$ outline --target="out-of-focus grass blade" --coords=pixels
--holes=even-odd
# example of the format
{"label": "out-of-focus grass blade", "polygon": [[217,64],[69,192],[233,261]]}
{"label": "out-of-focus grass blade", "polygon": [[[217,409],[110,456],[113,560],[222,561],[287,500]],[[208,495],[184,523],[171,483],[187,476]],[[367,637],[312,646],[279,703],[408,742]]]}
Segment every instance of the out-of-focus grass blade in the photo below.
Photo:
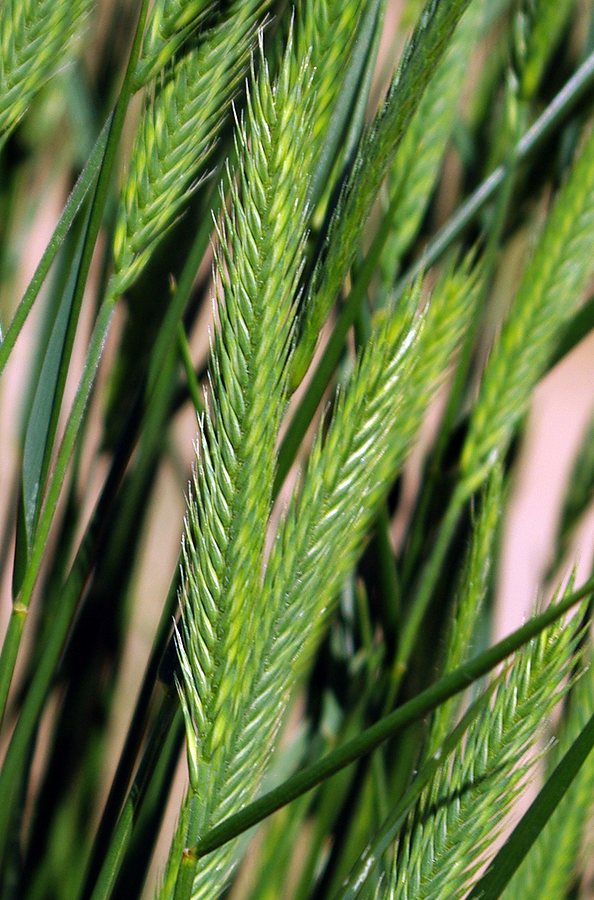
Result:
{"label": "out-of-focus grass blade", "polygon": [[33,395],[33,400],[26,425],[22,463],[21,506],[17,532],[13,581],[13,596],[18,593],[28,558],[28,549],[32,540],[43,493],[43,484],[47,471],[48,450],[52,439],[50,427],[53,408],[76,282],[76,275],[82,254],[84,235],[84,228],[79,237],[73,258],[72,269],[62,296],[58,301],[56,314]]}
{"label": "out-of-focus grass blade", "polygon": [[345,75],[342,88],[332,116],[317,168],[311,182],[310,196],[314,206],[322,193],[333,165],[335,161],[354,110],[360,101],[361,92],[366,82],[365,75],[370,59],[374,57],[374,51],[377,33],[382,21],[382,8],[385,4],[385,0],[368,0],[366,9],[361,20],[359,31]]}
{"label": "out-of-focus grass blade", "polygon": [[[148,792],[155,797],[155,791],[160,794],[160,789],[166,787],[163,783],[168,770],[170,774],[171,751],[180,745],[182,726],[181,712],[173,694],[169,693],[163,699],[160,710],[156,715],[151,735],[148,739],[132,785],[125,803],[111,836],[110,844],[101,869],[94,883],[86,883],[80,896],[94,900],[106,900],[114,896],[114,886],[126,857],[127,850]],[[163,797],[161,793],[161,807],[163,807]]]}
{"label": "out-of-focus grass blade", "polygon": [[39,293],[51,266],[89,190],[92,186],[103,163],[112,117],[110,116],[103,127],[91,154],[70,195],[58,223],[38,265],[31,281],[0,344],[0,376],[4,368],[16,341]]}
{"label": "out-of-focus grass blade", "polygon": [[[507,167],[502,163],[479,185],[435,235],[423,252],[403,275],[396,286],[395,293],[398,297],[408,283],[432,266],[461,235],[478,214],[506,181]],[[515,150],[516,162],[520,163],[528,159],[532,153],[556,132],[569,115],[591,90],[594,83],[594,52],[592,52],[568,80],[539,117],[522,137]]]}
{"label": "out-of-focus grass blade", "polygon": [[594,717],[593,715],[553,772],[535,800],[520,821],[483,876],[477,883],[469,896],[473,900],[495,900],[500,896],[513,875],[527,854],[567,791],[594,747]]}
{"label": "out-of-focus grass blade", "polygon": [[[14,731],[0,775],[0,849],[2,844],[4,815],[9,811],[12,786],[18,782],[23,762],[28,758],[28,750],[34,737],[36,725],[54,678],[56,669],[77,608],[80,593],[89,573],[105,523],[105,518],[109,516],[114,493],[118,488],[140,427],[145,437],[145,446],[154,443],[154,434],[162,434],[170,399],[175,383],[177,359],[174,341],[179,320],[191,292],[196,272],[208,240],[210,217],[204,214],[204,226],[199,229],[168,309],[151,358],[151,367],[145,398],[139,396],[139,407],[129,422],[131,432],[115,459],[68,576],[62,588],[60,605],[49,635],[41,650],[38,664],[24,699],[22,710]],[[107,816],[110,822],[117,813],[124,796],[131,770],[144,729],[136,724],[131,734],[124,767],[126,774],[119,780]],[[159,659],[167,641],[173,614],[173,598],[167,604],[154,658]],[[151,693],[148,687],[139,703],[143,710],[138,712],[137,723],[146,712]],[[151,465],[152,456],[143,453],[139,461],[140,467]],[[136,478],[136,487],[143,478]],[[220,196],[215,192],[214,201]]]}

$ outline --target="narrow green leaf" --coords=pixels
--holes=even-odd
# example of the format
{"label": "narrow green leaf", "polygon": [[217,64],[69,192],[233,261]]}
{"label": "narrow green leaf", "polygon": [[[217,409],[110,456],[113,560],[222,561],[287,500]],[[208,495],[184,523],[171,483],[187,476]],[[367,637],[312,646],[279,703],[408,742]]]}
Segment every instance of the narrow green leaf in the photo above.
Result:
{"label": "narrow green leaf", "polygon": [[199,384],[196,375],[192,361],[190,347],[186,333],[182,323],[180,321],[178,329],[178,344],[179,352],[184,371],[185,372],[191,399],[195,410],[198,412],[204,411],[204,406]]}
{"label": "narrow green leaf", "polygon": [[51,452],[61,397],[59,382],[68,331],[68,324],[71,316],[76,284],[77,271],[81,261],[86,230],[82,228],[73,256],[71,273],[61,298],[42,363],[25,432],[22,468],[22,522],[17,534],[15,556],[20,565],[16,565],[13,580],[13,592],[18,593],[36,524]]}
{"label": "narrow green leaf", "polygon": [[85,892],[85,896],[90,896],[91,900],[108,900],[113,894],[113,889],[124,860],[137,818],[154,770],[163,754],[168,754],[176,721],[178,725],[181,717],[173,696],[170,692],[164,697],[154,722],[128,796],[114,829],[104,863],[95,883],[92,887],[92,893]]}
{"label": "narrow green leaf", "polygon": [[456,117],[466,69],[469,65],[472,49],[482,31],[485,4],[480,0],[475,0],[463,15],[448,48],[429,83],[413,116],[390,166],[387,181],[388,206],[396,198],[390,224],[390,232],[382,252],[380,263],[381,276],[387,289],[392,289],[400,265],[400,261],[415,235],[423,217],[435,185],[441,163]]}
{"label": "narrow green leaf", "polygon": [[[336,98],[331,96],[326,99],[325,109],[328,120],[325,128],[319,127],[321,147],[315,166],[310,191],[313,206],[326,187],[327,181],[338,154],[340,145],[349,121],[365,83],[364,75],[370,61],[374,56],[374,43],[382,22],[381,8],[384,0],[366,0],[357,20],[358,28],[353,31],[355,38],[350,57],[345,54],[347,61],[343,71],[335,64],[326,68],[334,81]],[[316,54],[323,63],[326,47],[313,44],[316,49]],[[338,46],[338,37],[332,28],[324,35],[326,41],[330,35],[335,46]],[[310,17],[315,18],[319,12],[313,4]],[[321,4],[322,10],[329,4]],[[336,92],[336,85],[340,85],[340,90]],[[362,99],[367,103],[367,96]]]}
{"label": "narrow green leaf", "polygon": [[112,121],[111,115],[105,124],[81,173],[70,195],[51,238],[36,269],[33,277],[18,306],[10,325],[0,341],[0,376],[3,371],[22,328],[62,244],[78,212],[102,165]]}

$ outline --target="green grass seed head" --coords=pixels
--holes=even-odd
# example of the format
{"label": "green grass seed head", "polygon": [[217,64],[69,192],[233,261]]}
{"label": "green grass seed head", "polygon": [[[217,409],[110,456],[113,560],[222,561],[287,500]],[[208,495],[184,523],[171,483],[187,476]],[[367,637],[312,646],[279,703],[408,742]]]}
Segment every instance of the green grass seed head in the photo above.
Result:
{"label": "green grass seed head", "polygon": [[594,131],[584,141],[580,155],[559,194],[522,279],[513,305],[506,319],[501,335],[488,360],[462,455],[462,471],[468,492],[473,490],[482,482],[495,460],[504,454],[521,417],[525,414],[533,388],[544,371],[560,328],[580,303],[582,293],[593,270],[592,237],[594,226]]}

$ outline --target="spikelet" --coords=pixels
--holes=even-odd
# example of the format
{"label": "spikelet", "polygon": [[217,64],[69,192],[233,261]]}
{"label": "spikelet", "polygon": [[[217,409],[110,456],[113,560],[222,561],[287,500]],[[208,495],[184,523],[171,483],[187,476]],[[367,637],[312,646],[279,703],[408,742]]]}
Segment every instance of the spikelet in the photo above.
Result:
{"label": "spikelet", "polygon": [[141,56],[136,67],[135,82],[138,89],[144,85],[173,58],[189,35],[203,23],[213,9],[213,0],[157,0],[153,7],[148,27],[144,38]]}
{"label": "spikelet", "polygon": [[[483,495],[480,511],[474,524],[471,542],[460,580],[454,613],[451,620],[442,669],[444,673],[455,670],[470,656],[477,625],[484,604],[494,567],[500,518],[504,503],[503,473],[500,465],[495,465]],[[456,712],[461,704],[459,698],[453,698],[435,710],[425,752],[425,758],[433,755],[455,723]]]}
{"label": "spikelet", "polygon": [[[308,645],[315,646],[342,583],[361,551],[363,540],[377,506],[406,459],[429,404],[464,333],[475,295],[476,282],[463,265],[458,272],[448,273],[437,286],[422,318],[410,317],[418,292],[411,288],[402,310],[381,315],[370,341],[339,403],[325,438],[319,433],[308,464],[301,495],[295,498],[280,531],[266,573],[265,592],[271,596],[266,606],[277,617],[270,628],[272,644],[265,654],[272,669],[266,675],[271,685],[282,682],[282,666],[294,658],[294,671],[305,665]],[[302,623],[298,632],[293,623],[297,616]]]}

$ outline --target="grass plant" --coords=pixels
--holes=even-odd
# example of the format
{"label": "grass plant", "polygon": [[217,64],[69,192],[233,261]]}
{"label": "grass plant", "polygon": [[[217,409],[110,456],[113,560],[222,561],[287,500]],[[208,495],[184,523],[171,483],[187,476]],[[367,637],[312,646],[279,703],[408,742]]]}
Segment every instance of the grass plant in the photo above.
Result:
{"label": "grass plant", "polygon": [[[586,427],[558,515],[555,538],[520,627],[496,641],[501,575],[507,564],[502,536],[514,499],[535,390],[594,328],[594,14],[585,3],[544,0],[308,0],[293,7],[282,0],[158,0],[117,4],[107,0],[5,0],[0,9],[0,448],[0,565],[4,634],[0,655],[0,897],[39,900],[96,900],[156,896],[164,900],[489,897],[586,897],[594,772],[591,657],[592,547],[574,545],[593,498],[592,426]],[[37,252],[36,224],[47,206],[53,225]],[[518,804],[530,784],[538,796],[525,813]],[[51,206],[50,188],[62,198],[62,212]]]}

